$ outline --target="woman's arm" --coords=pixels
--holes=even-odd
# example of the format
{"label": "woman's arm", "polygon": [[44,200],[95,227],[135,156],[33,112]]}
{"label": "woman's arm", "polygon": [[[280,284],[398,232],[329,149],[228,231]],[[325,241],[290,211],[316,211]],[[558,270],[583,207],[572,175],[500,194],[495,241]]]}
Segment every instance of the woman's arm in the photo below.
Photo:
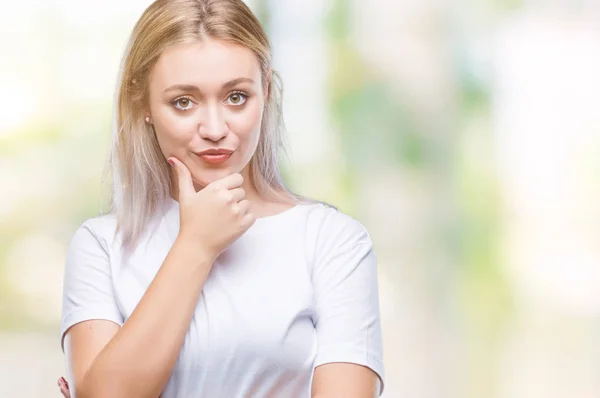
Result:
{"label": "woman's arm", "polygon": [[214,259],[210,254],[201,252],[198,245],[191,241],[178,238],[150,286],[123,327],[106,320],[90,320],[76,324],[66,333],[65,350],[71,381],[71,392],[75,392],[75,398],[104,397],[158,397],[169,378],[181,348],[202,288]]}
{"label": "woman's arm", "polygon": [[329,363],[316,367],[314,373],[312,387],[312,398],[371,398],[378,397],[380,392],[380,381],[378,376],[370,369],[364,366],[348,363]]}
{"label": "woman's arm", "polygon": [[[160,395],[170,376],[179,354],[206,279],[215,259],[222,252],[254,223],[255,217],[249,212],[250,202],[244,199],[246,193],[240,187],[244,179],[238,172],[213,182],[200,191],[196,193],[189,170],[177,158],[169,158],[177,173],[179,193],[180,229],[176,240],[152,282],[127,321],[121,327],[106,320],[102,322],[91,317],[74,325],[66,334],[68,368],[72,370],[71,392],[78,398],[103,398],[126,397],[155,398]],[[71,293],[82,286],[94,285],[94,281],[83,282],[69,281]],[[78,264],[75,250],[71,270],[86,267],[84,263]],[[87,306],[85,300],[77,304]],[[102,261],[107,262],[104,255]]]}

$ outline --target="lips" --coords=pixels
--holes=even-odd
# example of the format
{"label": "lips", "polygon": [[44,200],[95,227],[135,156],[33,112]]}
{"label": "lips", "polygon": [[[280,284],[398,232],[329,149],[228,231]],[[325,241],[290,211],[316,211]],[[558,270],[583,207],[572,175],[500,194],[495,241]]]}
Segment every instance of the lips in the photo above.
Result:
{"label": "lips", "polygon": [[196,153],[205,163],[212,164],[217,164],[226,162],[230,158],[233,153],[233,151],[226,149],[217,148],[215,149],[210,149],[200,152]]}

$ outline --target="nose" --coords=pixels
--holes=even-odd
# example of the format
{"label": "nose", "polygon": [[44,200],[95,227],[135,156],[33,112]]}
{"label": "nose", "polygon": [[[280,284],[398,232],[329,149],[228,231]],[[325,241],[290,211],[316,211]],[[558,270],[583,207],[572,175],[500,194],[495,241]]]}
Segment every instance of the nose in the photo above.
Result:
{"label": "nose", "polygon": [[223,110],[216,104],[206,105],[205,110],[199,124],[199,134],[202,138],[217,142],[227,135],[228,129],[223,113]]}

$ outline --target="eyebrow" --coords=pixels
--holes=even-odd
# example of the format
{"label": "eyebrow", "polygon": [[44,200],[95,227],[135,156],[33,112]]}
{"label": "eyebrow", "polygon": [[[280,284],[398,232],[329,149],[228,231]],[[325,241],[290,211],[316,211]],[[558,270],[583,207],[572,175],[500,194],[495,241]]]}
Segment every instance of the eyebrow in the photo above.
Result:
{"label": "eyebrow", "polygon": [[[166,93],[172,91],[186,91],[201,92],[197,86],[186,84],[177,84],[171,86],[167,88],[162,92]],[[252,84],[255,83],[253,79],[241,77],[242,78],[237,78],[230,81],[224,84],[222,88],[226,89],[241,83],[247,82]]]}

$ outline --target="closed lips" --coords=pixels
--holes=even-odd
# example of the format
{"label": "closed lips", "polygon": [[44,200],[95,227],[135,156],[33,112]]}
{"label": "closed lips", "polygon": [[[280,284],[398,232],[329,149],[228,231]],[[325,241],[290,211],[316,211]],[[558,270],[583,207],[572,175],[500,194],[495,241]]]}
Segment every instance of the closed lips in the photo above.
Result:
{"label": "closed lips", "polygon": [[224,149],[209,149],[207,150],[196,153],[200,156],[209,155],[229,155],[234,152],[232,150]]}

